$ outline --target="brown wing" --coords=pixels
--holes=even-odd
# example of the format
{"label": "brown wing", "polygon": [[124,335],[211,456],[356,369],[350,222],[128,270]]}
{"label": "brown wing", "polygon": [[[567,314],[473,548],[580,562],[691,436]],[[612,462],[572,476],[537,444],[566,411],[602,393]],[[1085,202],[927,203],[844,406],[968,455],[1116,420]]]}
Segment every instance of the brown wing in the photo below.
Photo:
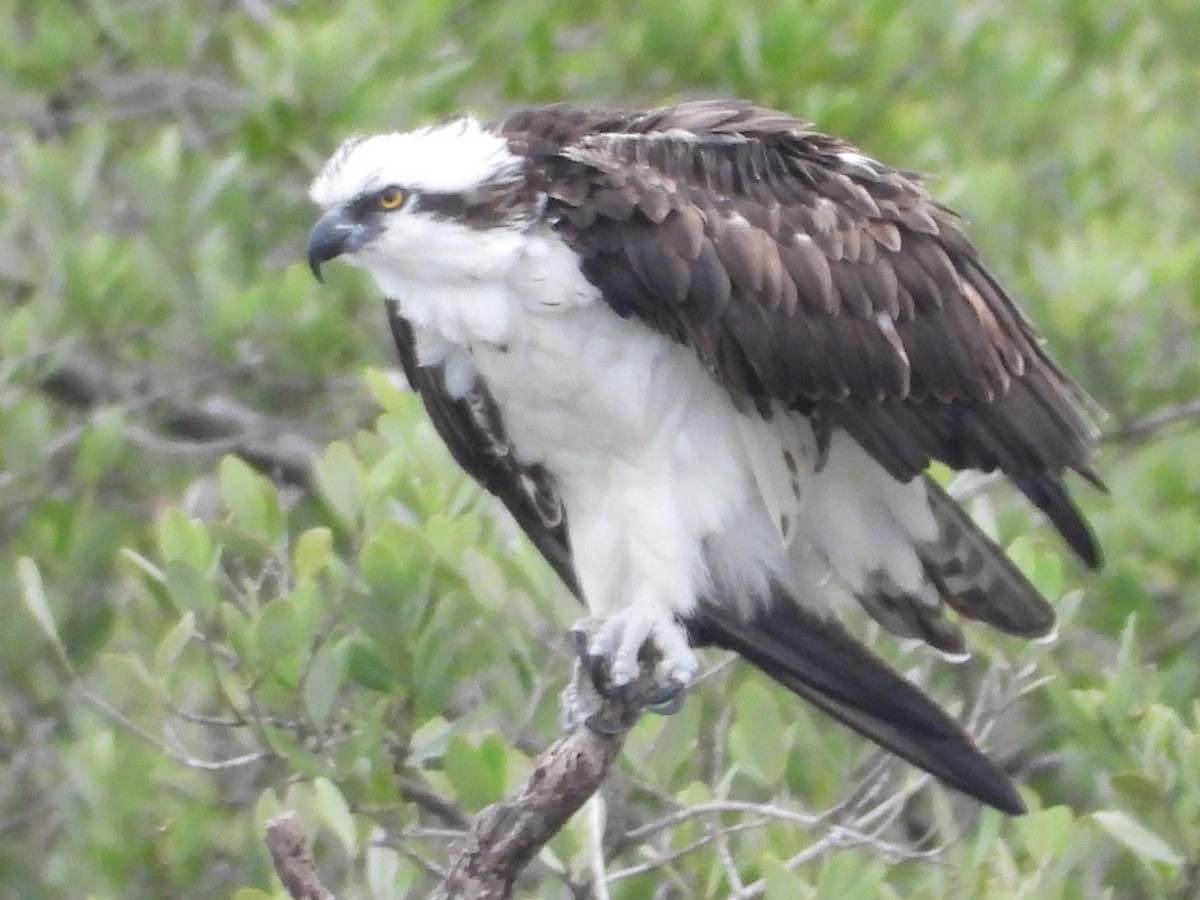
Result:
{"label": "brown wing", "polygon": [[1063,487],[1061,474],[1071,468],[1094,480],[1085,459],[1096,432],[1085,411],[1086,398],[1044,351],[1038,333],[982,266],[953,213],[933,201],[917,178],[868,160],[844,142],[809,131],[803,121],[745,104],[706,101],[637,115],[573,113],[560,108],[522,113],[502,126],[515,146],[532,157],[530,180],[547,198],[546,215],[582,258],[583,271],[619,315],[635,317],[693,348],[735,397],[745,402],[779,401],[829,427],[843,427],[898,479],[911,480],[935,458],[955,468],[1000,469],[1046,514],[1085,563],[1099,565],[1100,553],[1092,534]]}
{"label": "brown wing", "polygon": [[446,389],[441,368],[418,365],[412,327],[398,312],[394,303],[387,302],[389,323],[403,369],[411,387],[418,393],[436,430],[459,465],[488,491],[499,497],[537,548],[570,590],[578,596],[579,590],[571,560],[565,515],[548,476],[540,467],[520,463],[510,445],[498,409],[482,382],[477,381],[463,398],[455,398]]}

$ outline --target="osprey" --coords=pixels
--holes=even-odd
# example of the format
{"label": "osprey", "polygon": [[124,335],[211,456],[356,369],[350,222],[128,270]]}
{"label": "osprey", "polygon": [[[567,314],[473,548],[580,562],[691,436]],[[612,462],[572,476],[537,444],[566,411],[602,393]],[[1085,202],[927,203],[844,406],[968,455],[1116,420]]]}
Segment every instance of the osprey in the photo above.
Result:
{"label": "osprey", "polygon": [[933,201],[916,176],[891,168],[789,115],[740,102],[710,101],[639,112],[588,111],[557,105],[520,112],[495,125],[465,116],[414,131],[348,139],[311,185],[311,198],[325,211],[312,231],[307,255],[313,271],[338,256],[368,271],[383,294],[404,371],[459,465],[499,498],[593,618],[580,653],[602,692],[627,690],[650,659],[653,683],[636,698],[647,707],[669,712],[698,669],[694,646],[714,645],[732,650],[817,707],[960,790],[1011,814],[1025,808],[1012,784],[949,715],[848,633],[835,607],[852,597],[885,629],[959,658],[967,652],[958,618],[977,619],[1010,634],[1036,638],[1052,632],[1055,613],[1017,568],[925,472],[930,463],[1002,473],[1046,515],[1085,564],[1100,565],[1098,544],[1062,484],[1067,469],[1096,481],[1085,460],[1096,434],[1084,395],[1045,352],[1039,334],[983,266],[953,212]]}

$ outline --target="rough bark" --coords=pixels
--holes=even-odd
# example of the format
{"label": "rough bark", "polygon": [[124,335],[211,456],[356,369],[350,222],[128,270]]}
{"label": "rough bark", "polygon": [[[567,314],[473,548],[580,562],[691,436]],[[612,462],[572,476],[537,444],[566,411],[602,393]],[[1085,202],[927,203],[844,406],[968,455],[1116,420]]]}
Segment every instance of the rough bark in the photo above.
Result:
{"label": "rough bark", "polygon": [[586,707],[576,707],[594,727],[582,725],[544,750],[526,782],[511,796],[481,811],[472,821],[467,839],[458,849],[442,882],[430,896],[432,900],[505,900],[512,897],[514,881],[525,866],[599,788],[623,746],[627,730],[609,725],[636,721],[638,704],[614,699],[602,699],[590,689],[590,683],[577,668],[573,689],[587,691]]}
{"label": "rough bark", "polygon": [[268,821],[265,831],[265,841],[280,879],[292,900],[335,900],[333,893],[323,886],[299,819],[294,812],[288,811]]}

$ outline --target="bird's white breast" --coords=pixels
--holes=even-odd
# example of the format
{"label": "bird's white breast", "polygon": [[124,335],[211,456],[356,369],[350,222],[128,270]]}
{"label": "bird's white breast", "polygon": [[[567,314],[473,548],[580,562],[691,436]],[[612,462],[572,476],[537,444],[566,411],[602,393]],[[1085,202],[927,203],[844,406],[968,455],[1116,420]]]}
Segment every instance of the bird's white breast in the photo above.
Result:
{"label": "bird's white breast", "polygon": [[592,609],[602,614],[628,603],[640,583],[651,583],[661,602],[682,613],[709,587],[704,555],[704,538],[727,530],[744,511],[748,491],[753,487],[743,443],[745,426],[727,394],[700,365],[693,351],[612,312],[579,270],[577,257],[555,238],[531,234],[500,279],[444,279],[436,284],[373,271],[385,292],[418,328],[418,352],[423,364],[445,364],[449,389],[464,391],[476,375],[482,376],[501,410],[510,441],[524,460],[542,464],[553,476],[569,517],[577,569]]}

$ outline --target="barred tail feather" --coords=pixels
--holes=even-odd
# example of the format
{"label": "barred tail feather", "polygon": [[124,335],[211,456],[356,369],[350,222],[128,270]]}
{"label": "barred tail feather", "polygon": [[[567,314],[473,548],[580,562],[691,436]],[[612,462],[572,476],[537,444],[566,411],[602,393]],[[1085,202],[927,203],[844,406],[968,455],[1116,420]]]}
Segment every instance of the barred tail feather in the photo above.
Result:
{"label": "barred tail feather", "polygon": [[1054,609],[1007,556],[934,481],[926,477],[926,486],[929,503],[939,529],[938,541],[918,549],[926,575],[946,604],[961,615],[981,621],[1009,634],[1030,638],[1043,637],[1053,631],[1056,620]]}

